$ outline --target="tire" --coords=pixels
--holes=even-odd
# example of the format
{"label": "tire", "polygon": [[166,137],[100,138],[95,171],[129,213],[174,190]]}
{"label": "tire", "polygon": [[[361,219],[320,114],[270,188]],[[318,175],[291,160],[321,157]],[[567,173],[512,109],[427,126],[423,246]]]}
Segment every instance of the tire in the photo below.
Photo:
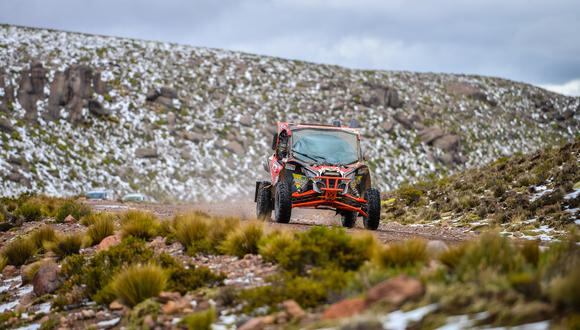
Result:
{"label": "tire", "polygon": [[291,200],[291,192],[290,187],[286,181],[280,181],[276,186],[275,192],[274,207],[274,218],[276,222],[281,223],[289,223],[291,216],[292,207]]}
{"label": "tire", "polygon": [[363,223],[365,228],[371,230],[375,230],[378,228],[380,220],[380,192],[374,188],[370,188],[365,192],[365,196],[367,201],[367,206],[366,211],[369,217],[363,217]]}
{"label": "tire", "polygon": [[270,187],[266,187],[271,183],[267,182],[260,182],[258,189],[256,203],[256,213],[258,219],[268,220],[271,218],[272,208],[272,196]]}
{"label": "tire", "polygon": [[355,224],[357,216],[357,212],[344,212],[343,214],[342,212],[341,218],[342,226],[346,228],[353,228]]}

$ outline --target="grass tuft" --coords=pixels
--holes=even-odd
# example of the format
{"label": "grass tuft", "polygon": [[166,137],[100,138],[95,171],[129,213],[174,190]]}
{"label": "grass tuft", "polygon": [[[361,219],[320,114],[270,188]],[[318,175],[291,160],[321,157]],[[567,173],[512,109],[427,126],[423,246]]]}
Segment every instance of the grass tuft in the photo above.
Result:
{"label": "grass tuft", "polygon": [[420,239],[411,239],[400,242],[391,243],[378,251],[376,257],[379,264],[384,267],[402,267],[418,265],[427,261],[428,257],[425,241]]}
{"label": "grass tuft", "polygon": [[15,214],[22,217],[26,221],[39,221],[42,217],[42,212],[40,203],[35,199],[29,199],[20,205],[16,211]]}
{"label": "grass tuft", "polygon": [[31,239],[18,238],[7,245],[2,251],[2,255],[7,258],[7,263],[16,266],[20,266],[24,264],[30,260],[35,254],[37,249],[35,245]]}
{"label": "grass tuft", "polygon": [[122,215],[121,220],[121,232],[123,238],[131,236],[138,238],[147,240],[152,238],[157,235],[160,227],[159,221],[152,213],[140,211],[135,211],[131,210]]}
{"label": "grass tuft", "polygon": [[2,255],[0,255],[0,271],[1,273],[8,264],[8,258],[6,256]]}
{"label": "grass tuft", "polygon": [[50,250],[56,254],[59,258],[63,258],[70,255],[78,254],[82,246],[83,240],[83,235],[79,234],[71,234],[67,235],[61,236],[60,235],[54,243],[50,244]]}
{"label": "grass tuft", "polygon": [[209,308],[211,309],[190,314],[184,317],[180,323],[184,325],[191,330],[209,330],[212,328],[212,324],[216,319],[216,312],[214,308]]}
{"label": "grass tuft", "polygon": [[73,200],[67,200],[60,205],[56,212],[55,218],[57,222],[63,222],[65,218],[69,215],[73,216],[76,219],[80,219],[85,216],[91,214],[91,210],[89,206]]}
{"label": "grass tuft", "polygon": [[158,296],[161,291],[164,290],[167,284],[168,277],[165,271],[160,267],[156,265],[133,265],[123,270],[113,277],[111,285],[112,291],[121,302],[131,307],[149,298]]}
{"label": "grass tuft", "polygon": [[113,220],[114,220],[115,216],[111,213],[105,212],[99,212],[97,213],[92,213],[84,216],[80,219],[80,223],[83,225],[88,227],[94,224],[98,219],[107,218]]}
{"label": "grass tuft", "polygon": [[87,229],[87,234],[91,241],[91,245],[95,245],[100,243],[104,238],[114,234],[114,223],[111,217],[98,217],[91,226]]}
{"label": "grass tuft", "polygon": [[258,254],[258,244],[263,235],[264,231],[263,223],[259,221],[253,221],[244,224],[236,230],[230,233],[220,247],[221,251],[225,254],[241,257],[247,254]]}
{"label": "grass tuft", "polygon": [[30,234],[30,239],[34,244],[37,249],[39,249],[43,247],[45,243],[53,242],[57,239],[56,234],[54,230],[51,226],[46,225],[32,232],[31,236]]}

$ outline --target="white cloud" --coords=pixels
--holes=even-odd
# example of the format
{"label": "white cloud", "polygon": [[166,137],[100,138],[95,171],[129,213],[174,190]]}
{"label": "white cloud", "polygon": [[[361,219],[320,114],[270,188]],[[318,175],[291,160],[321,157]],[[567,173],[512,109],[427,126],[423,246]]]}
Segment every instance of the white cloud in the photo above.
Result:
{"label": "white cloud", "polygon": [[551,91],[570,96],[580,96],[580,79],[575,79],[562,84],[548,84],[540,85],[540,87],[544,88]]}

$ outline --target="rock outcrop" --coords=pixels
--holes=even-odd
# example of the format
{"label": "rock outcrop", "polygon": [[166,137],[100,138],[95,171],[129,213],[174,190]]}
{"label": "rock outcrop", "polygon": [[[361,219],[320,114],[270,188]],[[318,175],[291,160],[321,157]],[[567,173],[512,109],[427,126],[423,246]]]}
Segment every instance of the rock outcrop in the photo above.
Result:
{"label": "rock outcrop", "polygon": [[38,116],[37,102],[45,99],[47,97],[44,93],[44,87],[47,81],[46,76],[47,72],[42,63],[38,61],[34,61],[30,64],[30,68],[21,72],[18,84],[19,85],[17,97],[20,104],[25,111],[25,119],[30,122],[34,122],[37,120]]}

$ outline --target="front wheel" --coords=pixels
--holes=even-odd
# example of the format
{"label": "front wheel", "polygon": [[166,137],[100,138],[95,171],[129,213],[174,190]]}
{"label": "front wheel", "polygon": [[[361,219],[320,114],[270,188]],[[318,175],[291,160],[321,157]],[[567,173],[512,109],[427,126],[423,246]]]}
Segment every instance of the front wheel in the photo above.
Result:
{"label": "front wheel", "polygon": [[264,181],[259,183],[258,188],[256,202],[256,208],[257,218],[260,219],[269,220],[271,216],[272,210],[272,202],[271,191],[269,182]]}
{"label": "front wheel", "polygon": [[291,197],[291,192],[289,184],[285,181],[281,181],[276,185],[275,194],[275,205],[274,209],[275,215],[275,221],[279,223],[289,223],[291,215],[292,208]]}
{"label": "front wheel", "polygon": [[370,188],[366,191],[365,195],[367,202],[367,206],[366,211],[368,216],[363,218],[363,223],[365,228],[371,230],[375,230],[378,228],[380,220],[380,192],[375,188]]}
{"label": "front wheel", "polygon": [[341,214],[341,218],[342,226],[346,228],[353,228],[355,224],[356,218],[358,214],[357,212],[351,211],[346,211],[348,212],[344,212]]}

